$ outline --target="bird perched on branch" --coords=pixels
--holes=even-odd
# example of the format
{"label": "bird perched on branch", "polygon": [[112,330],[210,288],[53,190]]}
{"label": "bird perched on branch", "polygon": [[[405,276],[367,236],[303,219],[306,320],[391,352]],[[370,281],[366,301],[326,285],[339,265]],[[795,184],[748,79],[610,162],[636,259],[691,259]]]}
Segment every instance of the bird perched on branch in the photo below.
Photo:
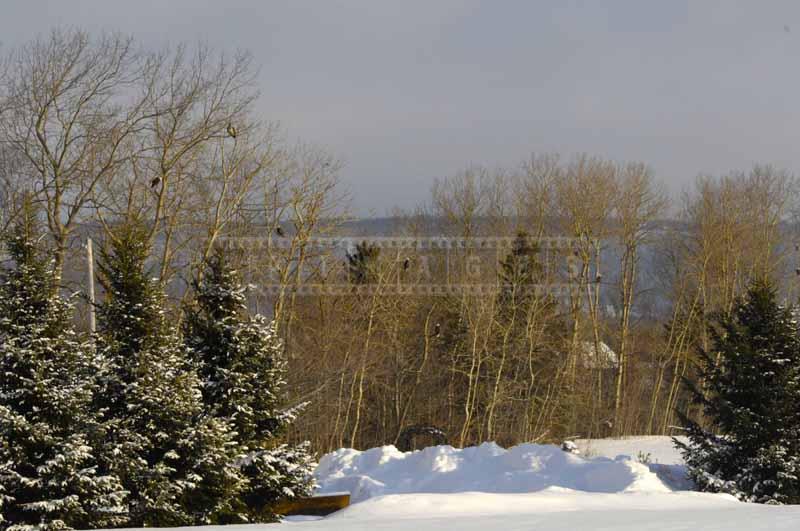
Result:
{"label": "bird perched on branch", "polygon": [[403,268],[404,272],[406,269],[407,271],[410,266],[410,258],[406,257],[404,261],[403,262]]}
{"label": "bird perched on branch", "polygon": [[279,225],[275,230],[276,234],[280,237],[284,237],[285,235],[284,231],[283,230]]}
{"label": "bird perched on branch", "polygon": [[161,182],[161,178],[157,176],[156,177],[152,179],[150,183],[151,189],[155,189]]}
{"label": "bird perched on branch", "polygon": [[434,327],[434,331],[433,336],[435,337],[440,337],[441,327],[439,323],[436,323]]}
{"label": "bird perched on branch", "polygon": [[235,127],[230,123],[228,123],[227,128],[227,134],[232,138],[236,139],[237,135],[237,131]]}

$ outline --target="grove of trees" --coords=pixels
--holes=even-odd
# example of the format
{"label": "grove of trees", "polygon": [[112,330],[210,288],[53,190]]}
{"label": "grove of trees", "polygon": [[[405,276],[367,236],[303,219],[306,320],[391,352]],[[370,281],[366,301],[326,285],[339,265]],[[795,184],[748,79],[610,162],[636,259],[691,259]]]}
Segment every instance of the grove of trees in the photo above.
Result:
{"label": "grove of trees", "polygon": [[[684,417],[705,428],[708,419],[684,382],[700,382],[705,372],[701,353],[712,351],[711,316],[730,316],[751,281],[773,279],[779,300],[796,299],[798,180],[788,171],[764,164],[718,176],[702,175],[679,197],[671,197],[647,164],[589,156],[534,155],[496,170],[473,165],[436,180],[425,203],[372,224],[351,222],[340,162],[319,147],[287,141],[285,131],[257,114],[258,89],[250,55],[217,53],[201,45],[149,50],[127,37],[58,30],[3,53],[0,82],[0,230],[10,235],[29,204],[34,204],[44,227],[38,245],[53,257],[36,304],[51,305],[70,293],[87,293],[84,242],[90,237],[100,244],[97,337],[88,334],[88,301],[75,298],[74,335],[46,332],[76,346],[57,347],[69,351],[88,349],[101,355],[103,366],[85,371],[104,376],[90,389],[59,397],[65,408],[81,408],[85,400],[100,400],[104,418],[85,421],[114,424],[114,443],[129,445],[131,458],[147,452],[154,472],[140,479],[133,463],[101,461],[97,473],[114,468],[115,480],[98,480],[98,494],[114,499],[121,485],[147,504],[180,499],[161,464],[175,445],[221,447],[234,430],[245,448],[258,448],[256,437],[295,419],[279,437],[289,446],[308,440],[313,451],[322,452],[342,446],[362,448],[399,442],[408,427],[431,426],[457,446],[493,440],[503,443],[560,441],[568,437],[679,433]],[[362,245],[345,256],[312,244],[312,238],[324,236],[508,237],[516,243],[497,258],[497,295],[409,295],[392,288],[417,281],[424,257],[416,250],[389,251]],[[149,424],[147,398],[120,386],[134,376],[130,352],[141,353],[137,363],[168,363],[170,371],[150,374],[148,385],[164,394],[163,418],[173,434],[182,433],[193,411],[214,411],[205,424],[156,444],[137,440],[138,423]],[[551,283],[548,250],[529,241],[549,237],[569,237],[575,243],[568,280],[575,288],[565,300],[528,292],[520,286]],[[263,419],[256,410],[279,412],[272,396],[257,392],[281,379],[271,371],[243,378],[259,362],[254,344],[280,336],[286,369],[288,401],[278,415]],[[369,284],[377,288],[365,295],[342,293],[305,295],[294,288],[311,281],[319,285]],[[245,484],[272,464],[256,458],[248,462]],[[159,505],[166,521],[179,522],[186,506]],[[140,404],[141,418],[116,413],[124,404]],[[231,397],[245,402],[247,414],[232,414]],[[265,314],[272,324],[237,317],[249,312]],[[237,514],[230,502],[220,501],[217,514]],[[192,485],[217,501],[214,485]],[[37,327],[65,326],[60,316]],[[458,283],[465,270],[452,270],[448,280]],[[138,299],[118,297],[135,286]],[[467,264],[470,250],[456,257]]]}
{"label": "grove of trees", "polygon": [[56,260],[39,246],[38,211],[27,201],[5,240],[12,262],[0,278],[0,455],[0,524],[5,528],[75,528],[169,526],[273,521],[275,501],[311,493],[313,460],[305,445],[281,444],[279,437],[296,415],[296,409],[283,408],[285,364],[281,344],[272,326],[261,316],[250,317],[243,304],[238,274],[218,258],[207,261],[209,274],[195,284],[196,306],[182,336],[165,310],[162,291],[145,266],[149,254],[145,226],[132,222],[116,228],[113,239],[100,258],[100,276],[107,296],[98,309],[98,332],[90,335],[75,332],[70,316],[74,301],[50,290]]}

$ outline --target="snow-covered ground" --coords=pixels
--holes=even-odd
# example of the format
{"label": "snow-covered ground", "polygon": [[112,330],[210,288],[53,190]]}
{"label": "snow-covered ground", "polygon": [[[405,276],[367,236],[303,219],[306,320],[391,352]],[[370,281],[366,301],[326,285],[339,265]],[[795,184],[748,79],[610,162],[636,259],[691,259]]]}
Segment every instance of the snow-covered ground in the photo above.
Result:
{"label": "snow-covered ground", "polygon": [[772,507],[740,503],[729,497],[688,492],[682,493],[640,493],[610,494],[577,492],[554,487],[531,494],[504,494],[482,493],[392,495],[372,498],[319,521],[285,523],[287,530],[309,531],[346,530],[405,530],[422,531],[446,529],[452,531],[485,530],[676,530],[717,530],[736,531],[765,529],[776,530],[797,530],[800,524],[800,507]]}
{"label": "snow-covered ground", "polygon": [[[546,530],[559,531],[610,530],[633,531],[653,530],[668,531],[747,531],[751,530],[796,531],[800,523],[800,507],[774,507],[737,502],[729,497],[688,492],[678,493],[637,493],[615,494],[587,493],[551,488],[531,494],[504,494],[482,493],[388,495],[369,499],[323,519],[295,519],[281,524],[236,526],[236,531],[374,531],[429,531]],[[230,531],[230,527],[204,527],[202,531]]]}
{"label": "snow-covered ground", "polygon": [[450,446],[435,446],[414,452],[404,453],[391,446],[371,449],[363,452],[351,449],[341,449],[322,457],[316,472],[321,493],[347,491],[351,493],[351,502],[356,503],[379,496],[418,493],[451,493],[474,492],[501,493],[532,493],[555,487],[563,490],[599,493],[669,493],[674,489],[647,465],[629,456],[585,458],[565,452],[553,445],[522,444],[507,450],[493,443],[485,443],[479,446],[457,449]]}
{"label": "snow-covered ground", "polygon": [[473,529],[729,529],[800,529],[800,507],[770,507],[741,503],[726,495],[704,494],[690,491],[691,485],[685,478],[681,457],[669,437],[639,437],[635,438],[575,441],[581,455],[566,453],[556,446],[524,444],[506,450],[492,443],[464,449],[439,446],[405,454],[390,446],[362,451],[342,449],[322,457],[316,472],[321,492],[350,491],[353,506],[319,521],[289,522],[286,529],[413,529],[417,531],[432,529],[468,530]]}
{"label": "snow-covered ground", "polygon": [[272,531],[280,528],[288,531],[371,530],[532,530],[717,530],[736,531],[766,529],[773,531],[800,529],[800,506],[774,507],[741,503],[729,496],[692,492],[684,478],[681,460],[669,437],[643,437],[618,440],[576,440],[581,455],[567,454],[555,446],[524,444],[506,450],[492,443],[460,450],[444,445],[406,454],[391,446],[362,451],[341,449],[323,457],[316,472],[321,492],[351,491],[353,506],[325,518],[293,517],[283,524],[236,526],[240,531]]}
{"label": "snow-covered ground", "polygon": [[[622,455],[627,455],[638,459],[643,456],[650,462],[669,465],[682,464],[683,462],[681,454],[674,446],[670,437],[654,436],[641,436],[616,439],[579,439],[574,441],[584,457],[593,457],[597,456],[613,458]],[[686,437],[678,437],[682,442],[686,442]]]}

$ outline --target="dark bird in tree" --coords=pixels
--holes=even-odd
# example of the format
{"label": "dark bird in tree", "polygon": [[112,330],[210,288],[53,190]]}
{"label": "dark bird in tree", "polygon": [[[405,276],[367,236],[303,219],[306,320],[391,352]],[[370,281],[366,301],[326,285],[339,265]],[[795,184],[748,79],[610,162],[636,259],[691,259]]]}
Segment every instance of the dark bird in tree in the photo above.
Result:
{"label": "dark bird in tree", "polygon": [[280,237],[284,237],[285,236],[285,232],[283,230],[279,225],[275,230],[276,234]]}
{"label": "dark bird in tree", "polygon": [[157,176],[158,177],[153,178],[150,183],[151,189],[155,189],[161,182],[161,178]]}
{"label": "dark bird in tree", "polygon": [[440,336],[441,328],[440,323],[436,323],[434,327],[434,331],[433,335],[434,337],[438,337]]}
{"label": "dark bird in tree", "polygon": [[235,139],[237,136],[237,131],[235,127],[230,123],[227,126],[227,133],[230,137]]}
{"label": "dark bird in tree", "polygon": [[407,257],[403,262],[403,269],[404,271],[409,269],[410,265],[410,258]]}
{"label": "dark bird in tree", "polygon": [[598,272],[595,279],[596,283],[600,283],[602,280],[602,275],[599,273]]}

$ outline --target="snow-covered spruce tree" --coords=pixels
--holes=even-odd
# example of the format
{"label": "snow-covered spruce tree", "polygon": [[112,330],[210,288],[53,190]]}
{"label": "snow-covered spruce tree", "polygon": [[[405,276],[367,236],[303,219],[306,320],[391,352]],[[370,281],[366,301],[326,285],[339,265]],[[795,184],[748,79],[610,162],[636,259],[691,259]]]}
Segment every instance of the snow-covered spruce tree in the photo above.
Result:
{"label": "snow-covered spruce tree", "polygon": [[40,239],[34,211],[28,206],[22,213],[5,244],[14,264],[0,277],[0,446],[0,528],[43,529],[109,527],[123,523],[125,493],[114,474],[99,474],[91,444],[96,426],[96,418],[90,406],[94,390],[92,376],[94,369],[90,346],[78,338],[71,325],[71,305],[50,289],[53,275],[52,262],[36,245]]}
{"label": "snow-covered spruce tree", "polygon": [[711,431],[704,430],[695,422],[683,419],[688,429],[689,443],[685,445],[679,443],[692,478],[700,490],[730,493],[743,500],[764,503],[800,503],[800,345],[796,323],[789,308],[782,307],[777,303],[775,289],[769,283],[755,283],[748,291],[745,297],[739,300],[729,316],[720,318],[711,330],[712,348],[707,352],[701,352],[701,376],[705,388],[690,385],[695,400],[703,406],[704,414],[712,423]]}
{"label": "snow-covered spruce tree", "polygon": [[306,445],[291,446],[277,443],[278,438],[295,417],[297,410],[282,408],[285,383],[285,364],[282,346],[274,327],[261,315],[248,316],[244,291],[237,273],[227,265],[223,254],[219,251],[208,260],[202,280],[195,283],[196,300],[186,313],[184,337],[193,355],[203,382],[203,398],[206,409],[214,416],[234,425],[242,455],[236,462],[249,482],[241,497],[246,503],[246,518],[251,521],[271,521],[277,519],[271,508],[278,499],[308,495],[313,487],[312,473],[314,463]]}
{"label": "snow-covered spruce tree", "polygon": [[[104,444],[102,453],[103,467],[118,476],[130,494],[129,526],[175,526],[209,522],[209,512],[219,509],[220,497],[206,491],[202,485],[229,460],[233,435],[227,426],[203,415],[200,381],[192,368],[182,340],[166,317],[160,285],[147,274],[145,264],[149,251],[145,229],[132,221],[119,229],[110,243],[110,248],[101,251],[99,265],[101,280],[106,291],[104,301],[98,308],[98,352],[106,362],[98,377],[101,384],[97,405],[104,413]],[[242,481],[235,477],[229,480],[235,484]]]}

